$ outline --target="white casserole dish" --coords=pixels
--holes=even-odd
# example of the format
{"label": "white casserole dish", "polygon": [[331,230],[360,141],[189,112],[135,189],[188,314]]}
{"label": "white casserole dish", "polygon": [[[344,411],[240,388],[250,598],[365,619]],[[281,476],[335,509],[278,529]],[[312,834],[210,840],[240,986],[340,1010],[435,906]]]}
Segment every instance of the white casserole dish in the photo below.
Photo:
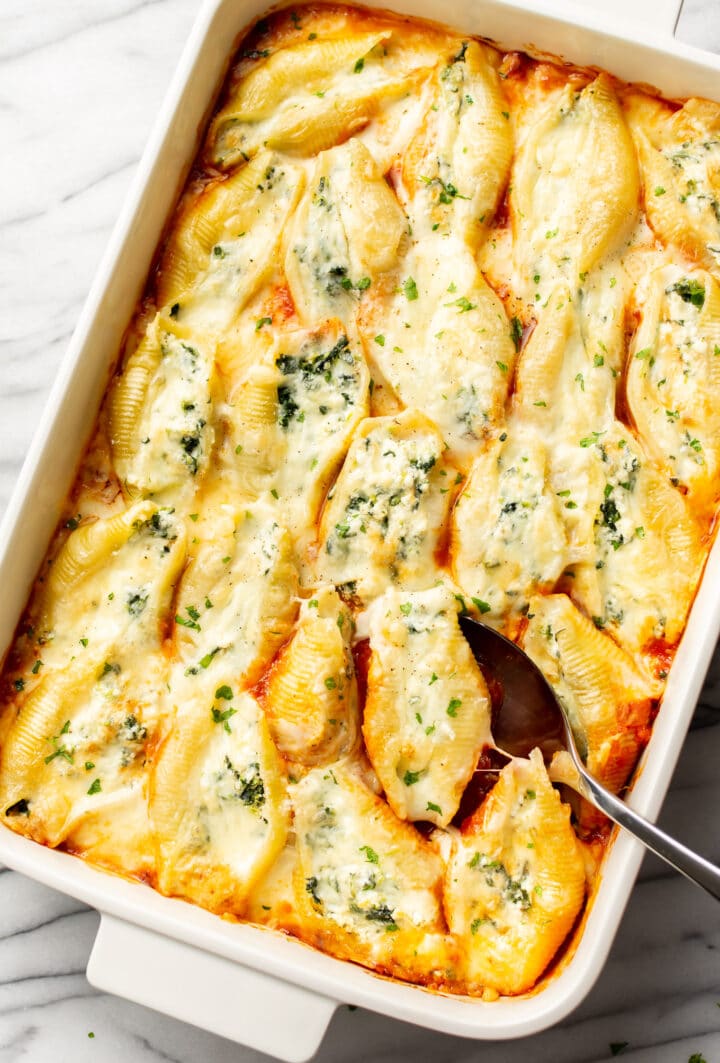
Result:
{"label": "white casserole dish", "polygon": [[[643,851],[628,837],[617,838],[603,866],[602,880],[578,948],[569,964],[536,995],[490,1003],[443,996],[384,979],[264,929],[230,924],[196,907],[160,896],[148,887],[105,874],[64,853],[48,850],[7,830],[0,830],[0,861],[97,908],[103,916],[87,972],[93,984],[290,1061],[312,1056],[339,1001],[355,1004],[439,1030],[480,1039],[520,1038],[559,1021],[581,1001],[599,974],[632,887]],[[268,0],[205,0],[140,167],[136,181],[82,315],[0,531],[0,575],[7,605],[0,617],[0,647],[7,648],[60,512],[107,382],[108,370],[140,293],[162,229],[196,149],[197,139],[240,31],[264,10]],[[634,0],[635,27],[620,26],[621,0],[593,0],[560,2],[487,0],[366,0],[369,6],[391,6],[394,10],[447,23],[460,31],[488,36],[509,47],[539,50],[604,67],[619,76],[656,85],[668,96],[706,95],[720,98],[720,60],[671,40],[680,0]],[[658,813],[720,629],[720,546],[715,545],[671,673],[663,703],[630,804],[651,818]]]}

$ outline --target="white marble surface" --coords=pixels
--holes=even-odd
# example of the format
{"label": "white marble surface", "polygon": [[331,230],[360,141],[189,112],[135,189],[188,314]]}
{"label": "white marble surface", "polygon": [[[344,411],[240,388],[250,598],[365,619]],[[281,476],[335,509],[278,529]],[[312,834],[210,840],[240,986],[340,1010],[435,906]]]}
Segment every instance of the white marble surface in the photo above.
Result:
{"label": "white marble surface", "polygon": [[[54,375],[134,171],[155,114],[200,0],[1,0],[0,15],[0,508],[4,507],[41,412]],[[636,1063],[684,1063],[697,1052],[709,1063],[720,1063],[720,908],[709,898],[648,857],[603,974],[583,1005],[557,1028],[520,1042],[491,1045],[434,1034],[360,1011],[339,1009],[317,1059],[323,1063],[481,1060],[488,1063],[586,1063],[611,1058],[610,1043],[629,1042],[621,1057]],[[0,1062],[155,1063],[166,1060],[188,1063],[249,1063],[264,1057],[139,1006],[93,991],[83,973],[99,920],[94,911],[0,867]],[[720,860],[720,654],[713,681],[707,684],[660,823],[715,860]],[[677,35],[683,40],[720,51],[720,0],[686,0]]]}

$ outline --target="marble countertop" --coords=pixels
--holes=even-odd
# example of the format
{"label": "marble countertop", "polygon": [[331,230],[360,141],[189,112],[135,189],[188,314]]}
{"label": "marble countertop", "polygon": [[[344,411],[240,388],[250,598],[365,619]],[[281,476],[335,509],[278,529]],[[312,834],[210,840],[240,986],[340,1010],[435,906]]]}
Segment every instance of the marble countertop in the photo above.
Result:
{"label": "marble countertop", "polygon": [[[5,161],[0,170],[0,510],[6,504],[56,372],[200,0],[3,0],[0,10],[0,141]],[[556,1028],[522,1041],[492,1045],[436,1034],[359,1010],[338,1009],[317,1059],[321,1063],[434,1059],[437,1063],[481,1059],[486,1063],[587,1063],[613,1058],[611,1046],[626,1043],[621,1057],[636,1063],[684,1063],[697,1052],[709,1063],[720,1063],[720,910],[715,902],[654,859],[647,857],[602,977],[578,1010]],[[85,968],[99,921],[95,911],[0,866],[0,1063],[82,1061],[247,1063],[267,1057],[115,997],[97,993],[86,981]],[[720,862],[720,659],[718,652],[660,820],[662,826]],[[681,40],[720,51],[720,0],[686,0],[677,33]]]}

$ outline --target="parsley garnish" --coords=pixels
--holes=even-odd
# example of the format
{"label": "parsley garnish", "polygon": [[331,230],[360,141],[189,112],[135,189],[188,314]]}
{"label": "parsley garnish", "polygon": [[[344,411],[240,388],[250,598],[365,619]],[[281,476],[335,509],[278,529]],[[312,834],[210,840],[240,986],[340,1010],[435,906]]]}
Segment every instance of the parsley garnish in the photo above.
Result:
{"label": "parsley garnish", "polygon": [[693,305],[700,310],[703,306],[705,301],[705,289],[704,285],[697,281],[689,278],[685,278],[666,289],[666,293],[676,292],[681,298],[685,302]]}
{"label": "parsley garnish", "polygon": [[511,335],[515,348],[516,352],[520,350],[523,332],[523,326],[521,320],[516,316],[511,317]]}
{"label": "parsley garnish", "polygon": [[412,277],[408,277],[403,284],[403,290],[408,301],[413,301],[418,299],[418,292],[416,282]]}
{"label": "parsley garnish", "polygon": [[230,707],[224,710],[222,710],[213,705],[211,712],[212,718],[214,723],[220,723],[223,725],[223,729],[229,734],[232,732],[228,721],[238,711]]}

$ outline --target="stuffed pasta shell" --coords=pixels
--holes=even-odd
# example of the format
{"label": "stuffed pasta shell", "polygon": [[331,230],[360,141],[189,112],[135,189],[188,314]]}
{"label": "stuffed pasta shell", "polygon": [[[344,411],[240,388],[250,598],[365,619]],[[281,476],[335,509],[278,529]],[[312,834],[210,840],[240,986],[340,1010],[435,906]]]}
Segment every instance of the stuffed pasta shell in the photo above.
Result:
{"label": "stuffed pasta shell", "polygon": [[717,496],[717,473],[720,457],[720,285],[709,273],[698,271],[687,274],[665,268],[653,276],[642,319],[629,356],[627,378],[627,402],[645,449],[667,473],[672,483],[687,489],[690,500],[703,513],[710,510]]}
{"label": "stuffed pasta shell", "polygon": [[364,600],[370,600],[394,583],[408,589],[423,585],[445,520],[448,501],[445,484],[453,478],[444,458],[444,444],[435,424],[416,411],[408,410],[395,417],[367,419],[358,427],[339,477],[328,496],[321,519],[317,571],[322,578],[344,586]]}
{"label": "stuffed pasta shell", "polygon": [[456,840],[446,874],[445,909],[450,929],[459,940],[465,978],[471,991],[484,987],[511,994],[526,992],[535,983],[569,933],[583,903],[585,891],[585,864],[570,822],[570,811],[549,782],[540,752],[535,749],[528,760],[513,760],[502,771],[496,786]]}
{"label": "stuffed pasta shell", "polygon": [[369,625],[371,653],[363,718],[363,732],[368,754],[393,811],[402,820],[422,820],[446,827],[458,810],[460,800],[484,746],[492,743],[490,728],[490,699],[485,681],[460,630],[457,619],[459,604],[450,587],[440,586],[431,590],[406,593],[391,589],[373,603]]}
{"label": "stuffed pasta shell", "polygon": [[322,944],[331,953],[415,980],[431,981],[436,968],[444,964],[452,953],[443,937],[444,925],[440,902],[442,863],[436,852],[411,825],[399,821],[384,802],[373,793],[346,762],[314,769],[291,790],[297,836],[298,863],[295,874],[296,904],[306,920],[305,939]]}
{"label": "stuffed pasta shell", "polygon": [[354,665],[350,643],[354,625],[350,612],[332,588],[323,586],[315,592],[315,597],[304,601],[296,630],[292,638],[276,661],[265,689],[264,705],[273,738],[280,752],[288,759],[306,765],[329,763],[350,752],[355,744],[358,732],[358,699]]}

